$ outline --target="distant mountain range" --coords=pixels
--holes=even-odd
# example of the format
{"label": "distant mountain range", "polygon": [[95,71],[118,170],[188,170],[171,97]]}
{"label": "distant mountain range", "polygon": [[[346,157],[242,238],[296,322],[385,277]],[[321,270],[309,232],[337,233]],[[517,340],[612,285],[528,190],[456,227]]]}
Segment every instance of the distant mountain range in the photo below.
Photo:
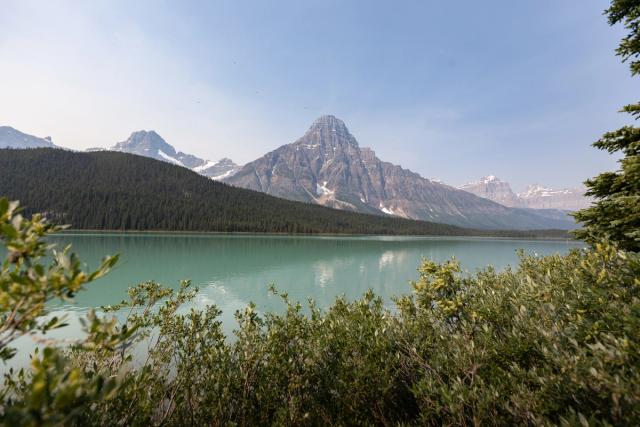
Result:
{"label": "distant mountain range", "polygon": [[239,165],[235,164],[231,159],[226,158],[216,161],[202,159],[190,154],[176,151],[174,147],[168,143],[154,131],[138,131],[132,133],[127,140],[118,143],[108,150],[122,152],[140,155],[171,163],[188,168],[200,174],[216,180],[228,177],[232,175],[240,169]]}
{"label": "distant mountain range", "polygon": [[586,189],[574,188],[555,189],[537,184],[533,184],[528,186],[523,193],[518,193],[519,198],[526,207],[538,209],[558,209],[575,211],[589,207],[593,201],[593,199],[585,195]]}
{"label": "distant mountain range", "polygon": [[588,207],[591,203],[592,199],[584,195],[585,189],[553,189],[536,184],[528,186],[524,192],[516,194],[511,188],[509,183],[501,180],[492,174],[477,181],[469,183],[458,188],[460,189],[501,204],[510,207],[537,209],[553,209],[574,211]]}
{"label": "distant mountain range", "polygon": [[[89,152],[104,151],[116,151],[140,155],[182,166],[215,180],[229,177],[241,168],[229,158],[223,158],[217,161],[205,160],[190,154],[179,152],[154,131],[148,131],[140,130],[132,133],[125,141],[119,142],[110,148],[95,147],[85,150]],[[0,148],[28,149],[35,148],[62,148],[52,143],[51,137],[42,138],[23,133],[9,126],[0,126]]]}
{"label": "distant mountain range", "polygon": [[8,126],[0,126],[0,148],[38,148],[40,147],[57,148],[52,142],[51,137],[41,138],[26,134]]}
{"label": "distant mountain range", "polygon": [[[284,145],[242,167],[226,157],[218,161],[207,160],[177,150],[154,131],[138,131],[108,149],[97,148],[86,151],[114,151],[140,155],[183,167],[215,180],[220,180],[232,185],[269,194],[277,197],[356,212],[457,225],[463,227],[490,229],[572,229],[576,223],[565,212],[556,209],[570,209],[563,206],[553,207],[548,204],[549,198],[543,190],[540,194],[546,204],[542,209],[533,209],[535,196],[522,197],[531,204],[521,202],[506,183],[487,183],[485,192],[476,187],[454,188],[434,179],[426,179],[414,172],[379,159],[372,149],[360,146],[343,121],[328,114],[317,119],[303,136],[293,143]],[[0,146],[15,148],[54,147],[50,139],[36,138],[4,126],[0,135]],[[495,184],[504,188],[494,189]]]}
{"label": "distant mountain range", "polygon": [[302,137],[293,143],[284,145],[243,167],[234,175],[223,180],[229,184],[262,192],[283,198],[365,213],[385,214],[399,217],[453,224],[467,227],[524,229],[547,228],[573,228],[576,224],[563,213],[552,213],[510,208],[505,206],[435,181],[426,179],[411,171],[378,159],[372,149],[361,147],[342,121],[328,114],[316,120]]}

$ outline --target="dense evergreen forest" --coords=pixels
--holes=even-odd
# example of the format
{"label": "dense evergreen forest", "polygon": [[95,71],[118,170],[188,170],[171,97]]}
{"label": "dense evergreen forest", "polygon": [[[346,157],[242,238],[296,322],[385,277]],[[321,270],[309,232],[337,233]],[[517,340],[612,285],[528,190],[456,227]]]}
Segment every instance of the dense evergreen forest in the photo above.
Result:
{"label": "dense evergreen forest", "polygon": [[567,236],[564,231],[490,231],[475,231],[448,225],[389,217],[360,214],[280,199],[257,192],[237,188],[205,178],[185,168],[140,156],[115,152],[74,152],[56,149],[43,148],[26,150],[0,149],[0,195],[21,201],[27,213],[44,212],[49,219],[58,224],[69,224],[75,229],[118,230],[212,231],[225,232],[397,234],[412,235],[495,235],[520,237],[545,236]]}

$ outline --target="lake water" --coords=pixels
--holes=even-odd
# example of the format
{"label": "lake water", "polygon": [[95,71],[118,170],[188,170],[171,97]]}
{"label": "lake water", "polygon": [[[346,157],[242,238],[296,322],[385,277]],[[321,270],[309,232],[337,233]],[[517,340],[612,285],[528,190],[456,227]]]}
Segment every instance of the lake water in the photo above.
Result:
{"label": "lake water", "polygon": [[80,309],[115,303],[124,298],[128,287],[146,280],[154,280],[164,285],[176,287],[181,279],[189,279],[200,288],[199,300],[201,304],[215,303],[225,311],[242,307],[251,301],[255,302],[260,310],[277,309],[277,299],[269,296],[268,285],[274,283],[279,290],[286,291],[295,300],[305,301],[311,297],[322,306],[328,306],[337,295],[345,294],[348,298],[356,298],[370,288],[380,295],[387,297],[410,291],[408,281],[417,278],[416,270],[423,258],[442,262],[455,256],[465,270],[472,271],[490,264],[499,269],[518,263],[517,250],[522,249],[531,254],[563,253],[582,244],[572,241],[533,241],[505,239],[366,236],[367,237],[233,235],[199,234],[184,235],[168,234],[64,234],[51,237],[51,241],[60,245],[71,243],[74,251],[91,267],[97,266],[100,259],[107,254],[120,254],[120,261],[109,275],[88,286],[87,290],[78,294],[73,308]]}
{"label": "lake water", "polygon": [[[72,338],[82,334],[76,319],[90,308],[116,303],[125,298],[128,287],[147,280],[154,280],[164,285],[176,288],[180,280],[189,279],[200,289],[194,305],[216,304],[223,312],[222,319],[226,331],[231,332],[235,326],[233,313],[253,301],[260,311],[281,310],[283,306],[279,299],[268,292],[268,284],[274,284],[281,291],[287,292],[292,300],[303,302],[312,297],[321,307],[329,306],[338,295],[356,299],[370,288],[385,298],[410,292],[409,281],[417,278],[416,270],[423,258],[442,262],[454,256],[461,262],[462,268],[470,272],[490,264],[499,269],[518,264],[517,250],[522,249],[528,253],[542,255],[567,252],[571,248],[583,246],[580,242],[559,240],[530,240],[444,237],[334,236],[300,236],[188,234],[66,233],[53,236],[49,240],[62,246],[71,242],[73,249],[89,267],[96,267],[103,255],[120,253],[120,261],[109,275],[89,285],[86,291],[80,292],[72,305],[56,303],[52,309],[56,315],[68,314],[71,325],[55,333],[57,337]],[[34,346],[22,338],[18,346],[23,353]]]}

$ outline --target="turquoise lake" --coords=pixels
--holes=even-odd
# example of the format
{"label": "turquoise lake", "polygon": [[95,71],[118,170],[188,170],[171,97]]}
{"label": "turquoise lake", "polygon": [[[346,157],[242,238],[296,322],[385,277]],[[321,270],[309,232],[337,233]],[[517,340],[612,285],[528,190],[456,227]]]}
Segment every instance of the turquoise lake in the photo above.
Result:
{"label": "turquoise lake", "polygon": [[501,270],[508,265],[516,266],[518,261],[517,251],[521,249],[530,254],[542,255],[567,252],[570,248],[582,246],[581,242],[556,240],[520,240],[510,239],[368,236],[364,237],[191,234],[60,234],[49,239],[60,246],[71,243],[73,249],[89,267],[95,267],[105,254],[120,254],[120,261],[109,275],[88,286],[87,290],[78,294],[71,309],[82,309],[115,303],[124,298],[128,287],[145,280],[154,280],[164,285],[176,287],[180,280],[188,279],[200,289],[199,304],[215,303],[224,311],[241,307],[253,300],[260,310],[275,310],[280,303],[268,293],[268,284],[275,284],[279,290],[288,292],[292,299],[304,301],[311,297],[322,306],[327,306],[340,294],[354,299],[370,288],[385,298],[410,291],[408,282],[418,276],[416,270],[423,258],[441,262],[453,257],[460,261],[462,268],[471,272],[489,264]]}

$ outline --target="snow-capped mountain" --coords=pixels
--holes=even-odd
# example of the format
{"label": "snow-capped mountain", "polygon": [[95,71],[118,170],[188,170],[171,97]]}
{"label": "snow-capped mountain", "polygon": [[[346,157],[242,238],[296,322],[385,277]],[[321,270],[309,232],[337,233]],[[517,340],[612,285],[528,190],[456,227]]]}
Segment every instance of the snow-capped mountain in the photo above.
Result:
{"label": "snow-capped mountain", "polygon": [[593,200],[585,195],[585,190],[576,188],[554,189],[549,187],[545,187],[537,184],[527,186],[524,192],[518,194],[519,199],[523,205],[530,208],[545,209],[579,210],[589,207]]}
{"label": "snow-capped mountain", "polygon": [[464,185],[458,188],[465,191],[466,191],[509,207],[521,207],[518,197],[512,190],[509,184],[493,175],[489,175],[478,180]]}
{"label": "snow-capped mountain", "polygon": [[370,148],[361,147],[342,121],[331,115],[318,118],[301,138],[290,144],[284,145],[245,166],[237,173],[224,181],[237,186],[267,193],[279,197],[361,212],[396,216],[480,228],[572,228],[575,224],[566,218],[548,218],[526,210],[509,208],[505,206],[420,176],[399,166],[379,160]]}
{"label": "snow-capped mountain", "polygon": [[511,188],[508,182],[501,180],[494,175],[490,175],[480,179],[480,180],[468,183],[459,187],[460,189],[501,204],[508,207],[526,208],[533,209],[554,209],[575,211],[589,206],[592,200],[584,195],[585,190],[575,189],[560,189],[558,190],[536,184],[528,186],[524,192],[516,194]]}
{"label": "snow-capped mountain", "polygon": [[140,155],[175,164],[192,170],[200,174],[217,180],[231,176],[240,169],[240,166],[234,163],[231,159],[225,158],[218,161],[205,160],[190,154],[177,151],[173,146],[169,144],[159,135],[154,131],[143,131],[137,131],[132,133],[127,140],[118,143],[109,150],[130,153]]}
{"label": "snow-capped mountain", "polygon": [[8,126],[0,126],[0,148],[10,148],[21,149],[45,147],[52,148],[60,148],[52,143],[51,137],[41,138],[26,134]]}
{"label": "snow-capped mountain", "polygon": [[191,169],[203,165],[206,161],[195,156],[176,151],[174,147],[169,144],[153,130],[149,131],[140,130],[132,133],[127,140],[118,143],[110,149],[113,151],[118,151],[145,156],[168,162]]}
{"label": "snow-capped mountain", "polygon": [[241,166],[237,164],[230,159],[225,157],[217,161],[208,161],[203,165],[193,168],[192,170],[210,178],[216,180],[221,180],[230,177],[240,170]]}

